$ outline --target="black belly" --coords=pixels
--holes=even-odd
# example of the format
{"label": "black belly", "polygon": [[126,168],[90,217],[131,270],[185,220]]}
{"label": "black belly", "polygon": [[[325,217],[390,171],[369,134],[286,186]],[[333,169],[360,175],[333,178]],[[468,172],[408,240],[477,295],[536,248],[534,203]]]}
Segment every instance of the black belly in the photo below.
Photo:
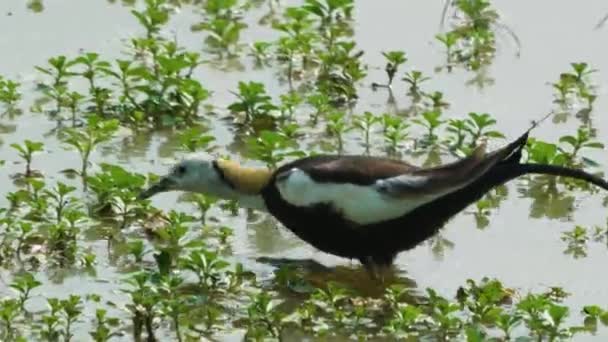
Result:
{"label": "black belly", "polygon": [[327,205],[318,205],[314,207],[298,207],[290,204],[282,199],[276,187],[272,186],[265,190],[263,194],[268,211],[281,223],[300,238],[321,251],[342,257],[359,260],[364,263],[372,261],[377,264],[390,264],[399,252],[410,249],[414,247],[434,234],[448,218],[442,219],[435,216],[429,216],[425,218],[423,213],[412,216],[407,215],[396,219],[358,226],[346,220],[337,212]]}
{"label": "black belly", "polygon": [[498,166],[477,181],[462,189],[424,205],[401,217],[394,219],[361,226],[356,226],[349,222],[327,205],[321,205],[311,208],[294,206],[283,200],[273,181],[262,192],[268,211],[286,227],[302,239],[321,251],[346,258],[356,258],[365,263],[372,261],[378,264],[390,264],[398,253],[412,248],[434,235],[448,220],[471,204],[477,201],[492,188],[518,176],[517,168],[510,166]]}

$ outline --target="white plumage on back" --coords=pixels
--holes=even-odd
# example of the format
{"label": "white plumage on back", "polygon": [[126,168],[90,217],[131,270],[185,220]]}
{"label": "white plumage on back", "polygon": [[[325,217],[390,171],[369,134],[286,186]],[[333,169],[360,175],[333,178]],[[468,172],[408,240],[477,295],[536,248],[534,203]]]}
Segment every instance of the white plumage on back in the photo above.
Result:
{"label": "white plumage on back", "polygon": [[[419,206],[429,202],[443,194],[431,194],[414,198],[397,198],[379,191],[379,187],[384,185],[383,181],[377,182],[373,185],[365,186],[346,183],[341,184],[333,183],[317,183],[303,171],[298,169],[292,169],[285,178],[278,180],[277,187],[284,200],[296,206],[309,207],[320,204],[329,204],[347,219],[357,224],[363,225],[393,219],[406,214]],[[422,185],[427,183],[427,177],[401,175],[400,178],[412,185],[417,184]]]}

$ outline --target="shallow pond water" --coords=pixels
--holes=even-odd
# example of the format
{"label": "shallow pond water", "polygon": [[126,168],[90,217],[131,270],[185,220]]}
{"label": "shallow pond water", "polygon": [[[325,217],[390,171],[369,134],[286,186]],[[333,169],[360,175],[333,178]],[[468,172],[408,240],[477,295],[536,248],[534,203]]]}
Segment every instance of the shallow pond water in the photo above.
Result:
{"label": "shallow pond water", "polygon": [[[385,80],[383,51],[400,49],[408,52],[409,64],[433,76],[426,86],[442,91],[451,106],[446,112],[447,117],[461,117],[470,112],[489,112],[498,120],[497,128],[511,139],[527,128],[531,122],[553,109],[553,90],[549,84],[574,61],[586,61],[600,72],[593,76],[600,95],[594,106],[593,125],[598,131],[598,140],[607,143],[604,132],[608,129],[608,118],[602,114],[608,107],[606,75],[608,71],[608,28],[594,30],[594,26],[608,9],[608,5],[598,0],[585,2],[538,0],[494,1],[504,23],[517,34],[522,43],[520,56],[508,35],[500,34],[497,58],[486,73],[495,83],[482,88],[466,83],[476,76],[472,72],[457,70],[449,74],[432,72],[445,58],[443,48],[432,38],[438,33],[442,5],[440,1],[410,0],[358,1],[355,7],[355,38],[370,69],[359,90],[359,100],[354,112],[372,111],[378,113],[390,110],[387,91],[370,89],[371,82]],[[491,214],[489,227],[477,230],[474,216],[465,211],[447,224],[440,237],[449,241],[449,247],[440,252],[429,242],[400,255],[396,262],[398,269],[420,289],[431,287],[449,297],[469,278],[495,277],[522,292],[542,290],[549,286],[560,286],[572,294],[564,303],[577,310],[589,303],[608,304],[608,276],[602,272],[608,262],[608,249],[603,244],[589,244],[588,257],[575,259],[565,253],[561,234],[578,224],[584,226],[605,225],[606,209],[602,204],[603,195],[574,194],[573,210],[546,217],[531,214],[533,199],[521,195],[527,183],[515,181],[508,185],[509,197]],[[42,13],[29,12],[21,0],[3,0],[0,4],[0,74],[24,83],[24,104],[30,105],[34,97],[34,85],[39,77],[33,66],[44,64],[49,57],[64,54],[72,57],[82,51],[95,51],[107,59],[119,57],[124,47],[123,40],[140,33],[140,28],[125,6],[102,1],[48,0]],[[260,256],[303,260],[312,259],[327,266],[350,265],[350,261],[318,252],[267,218],[242,211],[235,217],[225,216],[217,209],[209,214],[234,229],[231,260],[241,262],[264,280],[272,276],[273,266],[255,260]],[[16,125],[15,129],[1,134],[0,159],[8,162],[0,171],[2,193],[14,190],[10,175],[23,170],[15,151],[7,146],[28,139],[45,141],[45,152],[34,157],[34,168],[41,170],[48,179],[61,179],[60,170],[79,165],[78,155],[63,148],[52,132],[57,124],[42,114],[32,113],[24,106],[24,114],[14,119],[0,118],[2,125]],[[112,162],[142,173],[162,173],[180,154],[170,141],[172,133],[160,132],[151,136],[134,134],[125,128],[115,140],[93,156],[93,162]],[[106,242],[90,234],[86,242],[97,256],[97,278],[75,273],[62,275],[41,273],[36,276],[45,283],[35,293],[46,296],[95,293],[115,302],[125,300],[120,291],[123,270],[108,257]],[[253,80],[263,82],[273,97],[287,90],[287,84],[278,80],[274,69],[256,70],[248,58],[242,58],[240,69],[226,71],[206,65],[195,74],[214,93],[210,101],[218,108],[224,108],[235,99],[230,90],[236,89],[238,81]],[[169,26],[181,44],[197,51],[202,45],[202,34],[190,32],[190,26],[200,18],[187,7],[173,17]],[[268,10],[263,6],[247,13],[246,22],[250,24],[241,40],[246,43],[276,38],[276,32],[255,23]],[[564,123],[546,122],[532,134],[548,142],[576,130],[579,120],[571,117]],[[222,121],[212,119],[212,132],[222,149],[233,154],[238,151],[231,128]],[[154,197],[153,205],[165,209],[176,208],[189,209],[176,203],[177,193]],[[604,151],[586,153],[600,163],[599,171],[608,171],[608,160]],[[397,104],[406,107],[405,86],[401,82],[393,89]],[[11,274],[1,271],[0,295],[4,293]],[[31,303],[32,310],[44,308],[45,299],[38,295]],[[351,141],[350,152],[362,152],[357,144]],[[607,339],[608,332],[601,330],[595,338]],[[0,204],[7,205],[1,195]]]}

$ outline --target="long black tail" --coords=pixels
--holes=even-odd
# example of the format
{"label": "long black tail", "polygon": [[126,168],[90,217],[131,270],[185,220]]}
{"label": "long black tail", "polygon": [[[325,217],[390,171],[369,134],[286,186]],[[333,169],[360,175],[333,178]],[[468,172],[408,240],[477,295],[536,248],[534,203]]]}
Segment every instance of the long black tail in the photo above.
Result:
{"label": "long black tail", "polygon": [[530,174],[540,174],[565,177],[577,179],[591,183],[605,190],[608,190],[608,182],[600,177],[593,175],[582,170],[576,169],[553,165],[539,164],[514,164],[516,165],[511,172],[510,179],[516,178],[521,175]]}
{"label": "long black tail", "polygon": [[[608,181],[582,170],[553,165],[521,163],[522,153],[528,140],[529,132],[551,115],[549,114],[533,124],[529,129],[518,138],[499,150],[492,152],[489,156],[501,154],[503,159],[493,166],[482,176],[467,186],[428,203],[417,208],[404,217],[400,218],[385,232],[375,231],[371,236],[381,236],[380,240],[387,255],[394,257],[398,252],[410,249],[429,238],[445,225],[447,221],[470,205],[481,199],[484,195],[492,189],[524,175],[535,174],[568,177],[591,183],[603,189],[608,191]],[[381,237],[391,236],[389,240]]]}
{"label": "long black tail", "polygon": [[584,181],[595,185],[605,190],[608,190],[608,182],[604,179],[579,169],[570,168],[556,165],[506,162],[498,165],[485,176],[483,180],[474,186],[468,188],[476,193],[480,191],[488,191],[493,187],[498,186],[523,175],[532,174],[548,175],[572,178]]}
{"label": "long black tail", "polygon": [[[495,166],[479,179],[468,186],[424,205],[409,213],[406,218],[399,221],[400,225],[390,232],[391,240],[384,242],[387,250],[402,251],[412,248],[433,235],[444,226],[447,221],[470,205],[481,199],[491,189],[506,183],[518,177],[529,174],[536,174],[568,177],[586,181],[608,191],[608,182],[601,178],[581,170],[552,165],[519,163],[519,159],[521,152],[516,150],[512,155]],[[409,229],[402,229],[405,227],[412,227]]]}

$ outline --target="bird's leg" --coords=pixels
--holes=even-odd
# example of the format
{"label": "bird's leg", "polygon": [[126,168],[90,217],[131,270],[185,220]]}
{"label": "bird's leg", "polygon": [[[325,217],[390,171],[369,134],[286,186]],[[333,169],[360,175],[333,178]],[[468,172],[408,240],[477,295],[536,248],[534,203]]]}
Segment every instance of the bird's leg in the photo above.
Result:
{"label": "bird's leg", "polygon": [[365,268],[368,273],[372,279],[377,281],[378,280],[382,281],[381,273],[377,264],[376,264],[371,256],[367,256],[361,261]]}
{"label": "bird's leg", "polygon": [[380,258],[380,260],[376,260],[373,256],[368,256],[362,259],[362,263],[370,276],[373,280],[378,281],[382,284],[384,284],[392,279],[392,264],[384,262],[384,258]]}

